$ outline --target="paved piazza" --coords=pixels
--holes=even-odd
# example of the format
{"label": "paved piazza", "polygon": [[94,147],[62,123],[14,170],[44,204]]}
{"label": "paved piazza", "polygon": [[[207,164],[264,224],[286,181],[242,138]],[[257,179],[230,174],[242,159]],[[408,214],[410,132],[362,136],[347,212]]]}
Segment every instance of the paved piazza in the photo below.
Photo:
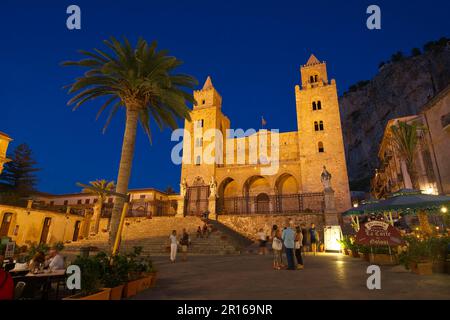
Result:
{"label": "paved piazza", "polygon": [[300,271],[290,271],[286,270],[276,271],[271,268],[272,258],[270,254],[263,256],[252,254],[237,256],[191,256],[187,262],[178,261],[174,264],[170,263],[168,257],[154,257],[154,261],[159,271],[156,286],[134,297],[134,299],[290,299],[444,299],[450,299],[450,276],[445,274],[434,274],[430,276],[419,276],[406,271],[401,267],[382,267],[381,284],[381,290],[368,290],[366,286],[367,275],[366,270],[368,263],[359,259],[349,257],[338,254],[323,254],[314,257],[309,255],[305,257],[305,269]]}

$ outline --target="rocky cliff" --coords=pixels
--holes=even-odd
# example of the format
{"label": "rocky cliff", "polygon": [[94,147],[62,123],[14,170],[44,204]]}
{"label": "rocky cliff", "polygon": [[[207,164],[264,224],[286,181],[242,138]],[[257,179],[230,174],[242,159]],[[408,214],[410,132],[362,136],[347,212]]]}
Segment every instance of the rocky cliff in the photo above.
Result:
{"label": "rocky cliff", "polygon": [[377,165],[377,155],[379,146],[387,121],[394,118],[416,114],[420,111],[422,107],[427,101],[450,83],[450,46],[447,44],[440,47],[429,49],[424,53],[405,58],[401,57],[394,58],[395,62],[390,62],[381,66],[377,75],[371,81],[363,81],[353,86],[339,98],[343,131],[351,190],[369,190],[370,180]]}

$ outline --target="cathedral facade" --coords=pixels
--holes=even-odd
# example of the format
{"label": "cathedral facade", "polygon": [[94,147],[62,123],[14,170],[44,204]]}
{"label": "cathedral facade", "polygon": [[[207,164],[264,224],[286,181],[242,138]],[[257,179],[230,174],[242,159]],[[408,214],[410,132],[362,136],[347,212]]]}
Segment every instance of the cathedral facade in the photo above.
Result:
{"label": "cathedral facade", "polygon": [[[208,77],[202,89],[193,92],[197,103],[193,108],[190,121],[185,121],[185,134],[183,142],[183,154],[178,211],[180,215],[196,215],[208,212],[223,214],[326,212],[331,207],[326,194],[332,192],[332,209],[341,212],[350,208],[350,196],[336,84],[334,79],[329,81],[325,62],[321,62],[312,54],[307,63],[300,68],[301,83],[295,87],[297,131],[275,133],[270,130],[260,130],[239,135],[230,135],[231,124],[229,119],[222,111],[222,98]],[[210,154],[214,161],[206,159]],[[325,183],[323,177],[328,179]]]}

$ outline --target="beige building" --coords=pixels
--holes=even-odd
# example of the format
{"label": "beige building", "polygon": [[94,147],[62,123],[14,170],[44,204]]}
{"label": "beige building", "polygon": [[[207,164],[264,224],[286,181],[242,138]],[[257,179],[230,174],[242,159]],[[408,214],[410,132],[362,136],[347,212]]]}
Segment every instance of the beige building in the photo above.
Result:
{"label": "beige building", "polygon": [[54,244],[58,242],[77,241],[81,235],[84,226],[84,219],[83,215],[74,214],[69,212],[68,213],[37,209],[30,202],[26,208],[14,206],[0,205],[0,238],[8,236],[19,245],[27,245],[44,243],[49,244]]}
{"label": "beige building", "polygon": [[[232,127],[230,121],[222,111],[222,98],[208,77],[202,89],[194,92],[194,96],[197,102],[191,113],[191,121],[185,121],[185,129],[189,135],[183,139],[183,160],[180,185],[182,200],[178,206],[179,214],[190,215],[198,215],[207,211],[221,213],[281,213],[324,212],[324,186],[321,179],[324,165],[332,177],[331,183],[334,193],[337,212],[342,212],[350,207],[350,197],[336,85],[335,79],[329,81],[325,62],[321,62],[312,54],[307,63],[300,68],[301,83],[295,87],[297,131],[280,133],[276,136],[269,130],[262,130],[241,136],[232,136],[228,130]],[[277,170],[267,173],[263,169],[268,170],[278,158],[279,162]],[[212,145],[216,148],[210,153],[215,161],[207,161],[204,157],[209,154]],[[253,157],[255,149],[258,156]]]}
{"label": "beige building", "polygon": [[383,136],[378,155],[380,161],[380,165],[371,181],[372,194],[377,198],[382,198],[391,193],[403,188],[412,188],[412,183],[406,168],[406,164],[399,155],[392,141],[391,126],[395,125],[400,121],[408,123],[418,123],[423,130],[419,130],[419,142],[415,154],[415,171],[417,174],[418,183],[420,190],[425,193],[434,194],[450,194],[450,85],[437,95],[426,104],[420,114],[390,120],[387,125]]}
{"label": "beige building", "polygon": [[9,161],[9,160],[10,159],[6,158],[8,146],[10,142],[12,140],[7,134],[0,132],[0,174],[2,173],[3,169],[5,163]]}

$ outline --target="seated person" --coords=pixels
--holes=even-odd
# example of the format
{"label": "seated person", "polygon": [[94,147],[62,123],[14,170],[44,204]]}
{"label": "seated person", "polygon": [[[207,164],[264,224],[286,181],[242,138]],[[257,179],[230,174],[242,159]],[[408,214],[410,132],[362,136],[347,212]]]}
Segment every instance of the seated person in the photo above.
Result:
{"label": "seated person", "polygon": [[39,268],[41,264],[44,264],[45,262],[45,254],[41,251],[40,251],[36,253],[30,261],[29,266],[29,270],[32,271]]}
{"label": "seated person", "polygon": [[206,237],[209,237],[209,229],[207,224],[205,223],[203,227],[203,233],[204,237],[206,234]]}
{"label": "seated person", "polygon": [[45,267],[46,265],[51,270],[61,270],[65,269],[63,256],[59,254],[58,249],[54,247],[49,251],[49,254],[48,258],[45,263]]}
{"label": "seated person", "polygon": [[14,294],[14,283],[12,278],[11,275],[2,268],[4,260],[4,256],[0,255],[0,300],[13,300]]}

